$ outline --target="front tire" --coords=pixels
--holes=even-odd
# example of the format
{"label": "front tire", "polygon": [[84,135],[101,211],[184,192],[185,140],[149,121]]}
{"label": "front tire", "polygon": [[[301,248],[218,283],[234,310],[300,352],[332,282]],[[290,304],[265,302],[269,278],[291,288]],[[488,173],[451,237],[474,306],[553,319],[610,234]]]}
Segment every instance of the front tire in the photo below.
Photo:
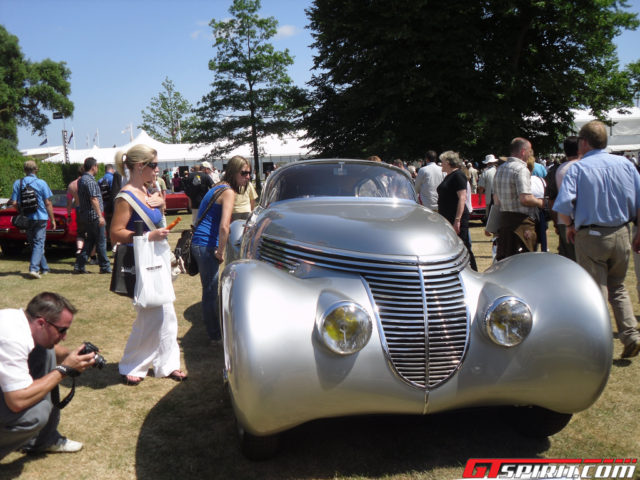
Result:
{"label": "front tire", "polygon": [[236,425],[242,453],[247,458],[254,461],[262,461],[270,459],[277,453],[279,445],[279,435],[256,436],[249,433],[243,428],[236,419]]}
{"label": "front tire", "polygon": [[0,243],[0,248],[4,256],[4,257],[8,257],[17,256],[21,253],[24,247],[24,243],[20,242],[4,241]]}
{"label": "front tire", "polygon": [[554,435],[559,432],[568,424],[572,417],[572,414],[566,414],[557,412],[536,406],[530,406],[528,407],[514,407],[509,418],[514,429],[524,436],[534,438],[543,438]]}

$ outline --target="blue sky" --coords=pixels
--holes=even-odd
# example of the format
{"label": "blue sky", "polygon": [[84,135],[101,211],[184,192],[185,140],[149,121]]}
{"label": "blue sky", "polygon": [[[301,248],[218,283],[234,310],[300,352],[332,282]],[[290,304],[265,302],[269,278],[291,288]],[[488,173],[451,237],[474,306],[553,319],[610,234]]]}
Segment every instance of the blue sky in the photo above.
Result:
{"label": "blue sky", "polygon": [[[228,10],[230,0],[0,0],[0,23],[12,34],[17,36],[24,55],[34,62],[49,58],[55,61],[65,61],[71,72],[71,99],[75,106],[74,117],[63,122],[68,131],[73,128],[77,148],[87,148],[87,138],[91,147],[98,130],[100,147],[127,144],[130,135],[121,133],[131,122],[137,135],[136,125],[141,122],[141,112],[160,91],[162,81],[167,77],[173,81],[177,90],[194,105],[210,90],[211,74],[206,65],[212,57],[210,19],[222,20],[229,17]],[[310,31],[304,27],[309,23],[304,11],[312,0],[262,0],[261,17],[273,16],[278,20],[280,31],[272,42],[279,51],[288,48],[296,61],[289,71],[295,83],[302,86],[311,78],[312,55]],[[617,41],[619,57],[622,65],[640,59],[640,31],[624,33]],[[63,120],[53,120],[47,129],[48,145],[60,145]],[[37,147],[43,138],[30,135],[30,130],[21,128],[18,133],[20,149]],[[640,13],[640,0],[630,0],[631,11]]]}

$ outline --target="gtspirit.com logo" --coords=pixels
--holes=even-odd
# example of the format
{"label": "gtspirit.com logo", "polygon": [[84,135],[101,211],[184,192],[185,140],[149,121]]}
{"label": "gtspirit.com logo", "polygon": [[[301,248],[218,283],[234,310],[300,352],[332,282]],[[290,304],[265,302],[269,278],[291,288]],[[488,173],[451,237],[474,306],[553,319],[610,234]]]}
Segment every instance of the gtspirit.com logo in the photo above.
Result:
{"label": "gtspirit.com logo", "polygon": [[637,459],[468,459],[462,478],[522,479],[524,480],[535,479],[629,479],[634,478]]}

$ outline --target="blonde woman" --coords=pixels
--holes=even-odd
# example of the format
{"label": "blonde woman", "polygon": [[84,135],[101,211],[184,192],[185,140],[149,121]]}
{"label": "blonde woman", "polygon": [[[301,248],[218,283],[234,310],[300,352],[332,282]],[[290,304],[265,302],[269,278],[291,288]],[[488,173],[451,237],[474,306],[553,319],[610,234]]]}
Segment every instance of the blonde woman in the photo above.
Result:
{"label": "blonde woman", "polygon": [[[255,209],[258,196],[254,187],[250,180],[252,175],[250,173],[248,179],[244,193],[236,193],[235,201],[231,221],[242,219],[245,220],[250,216],[251,212]],[[251,172],[250,166],[247,170]]]}
{"label": "blonde woman", "polygon": [[[240,156],[233,156],[227,165],[221,182],[217,184],[204,196],[198,211],[199,222],[193,234],[191,251],[198,265],[202,287],[202,316],[210,342],[217,343],[221,338],[221,334],[218,315],[218,276],[219,264],[224,260],[224,251],[228,238],[231,218],[236,196],[245,192],[251,173],[251,169],[247,160]],[[214,204],[208,209],[208,205],[215,195],[219,195]],[[224,189],[221,194],[219,189]]]}
{"label": "blonde woman", "polygon": [[[149,368],[153,368],[154,376],[171,378],[177,381],[185,380],[188,376],[180,370],[180,353],[177,341],[177,319],[172,302],[159,307],[144,308],[136,306],[137,315],[122,358],[119,363],[119,371],[126,385],[137,385],[144,379]],[[156,150],[145,145],[137,145],[131,148],[125,153],[119,151],[116,155],[116,164],[120,173],[124,175],[125,166],[129,173],[129,181],[120,191],[125,195],[129,195],[142,209],[156,226],[160,225],[162,218],[163,198],[159,192],[151,195],[144,185],[156,179],[154,171],[158,162]],[[135,220],[141,220],[139,215],[125,199],[119,198],[115,199],[114,213],[110,229],[112,243],[132,244],[135,231]],[[170,231],[163,227],[151,231],[144,223],[145,234],[150,241],[166,241]]]}
{"label": "blonde woman", "polygon": [[463,171],[464,165],[458,154],[452,151],[446,151],[439,156],[442,163],[442,170],[446,175],[445,177],[437,188],[438,198],[438,212],[451,223],[456,233],[466,246],[468,250],[470,258],[470,265],[472,269],[477,271],[477,267],[475,257],[472,251],[469,233],[469,210],[466,204],[468,179]]}

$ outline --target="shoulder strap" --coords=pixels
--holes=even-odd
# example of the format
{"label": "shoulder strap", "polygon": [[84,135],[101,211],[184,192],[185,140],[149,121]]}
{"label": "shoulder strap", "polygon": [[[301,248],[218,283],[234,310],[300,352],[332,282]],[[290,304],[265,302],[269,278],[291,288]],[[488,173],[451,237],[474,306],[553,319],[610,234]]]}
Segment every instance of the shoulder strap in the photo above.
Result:
{"label": "shoulder strap", "polygon": [[197,219],[194,225],[195,229],[200,223],[202,219],[224,191],[231,187],[227,185],[224,185],[216,191],[210,200],[202,214]]}
{"label": "shoulder strap", "polygon": [[150,230],[155,230],[156,226],[153,223],[149,217],[133,198],[130,194],[126,194],[126,191],[118,193],[115,199],[120,198],[125,200],[136,212],[145,223]]}

